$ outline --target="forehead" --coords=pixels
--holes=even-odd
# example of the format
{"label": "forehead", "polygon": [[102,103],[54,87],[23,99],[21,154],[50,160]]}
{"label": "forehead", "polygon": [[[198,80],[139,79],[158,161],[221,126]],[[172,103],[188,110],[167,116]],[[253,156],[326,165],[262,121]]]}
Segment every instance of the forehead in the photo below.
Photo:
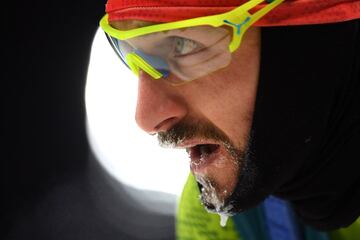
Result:
{"label": "forehead", "polygon": [[[196,38],[196,35],[202,35],[207,34],[212,37],[223,36],[230,33],[233,30],[227,26],[218,27],[214,27],[207,25],[201,25],[199,26],[179,28],[158,32],[147,34],[146,33],[146,37],[150,37],[156,35],[158,36],[159,34],[164,35],[175,35],[173,36],[179,35],[185,37],[191,37],[192,33]],[[162,24],[159,22],[155,22],[139,20],[119,20],[110,22],[110,25],[114,28],[124,31],[140,28],[153,25]]]}
{"label": "forehead", "polygon": [[[118,21],[114,21],[110,22],[110,25],[115,28],[123,31],[130,30],[143,27],[154,25],[164,23],[162,22],[155,22],[140,20],[116,20]],[[225,25],[220,27],[223,29],[225,29],[230,32],[232,31],[231,27]],[[179,28],[179,30],[182,30],[187,29],[186,27],[184,28]],[[211,29],[207,26],[201,26],[209,29]]]}
{"label": "forehead", "polygon": [[[125,40],[126,42],[131,44],[133,47],[142,48],[146,47],[148,49],[155,46],[161,46],[168,47],[173,44],[178,43],[179,39],[184,39],[191,40],[193,44],[198,44],[203,47],[209,47],[228,36],[230,32],[223,28],[218,28],[206,25],[201,25],[201,26],[178,28],[164,31],[154,32],[147,34],[142,35],[137,37]],[[139,24],[138,22],[132,22],[130,26],[136,28],[144,27],[143,22]],[[124,23],[118,23],[117,26],[120,27],[124,27]],[[154,23],[145,22],[145,24],[149,25]],[[227,47],[230,42],[226,41],[226,45]],[[186,42],[187,46],[189,46],[190,42]],[[128,22],[127,25],[126,27],[129,27]]]}
{"label": "forehead", "polygon": [[121,30],[125,31],[126,30],[130,30],[151,25],[160,24],[156,22],[137,20],[117,20],[119,21],[114,21],[110,22],[110,25],[115,28]]}

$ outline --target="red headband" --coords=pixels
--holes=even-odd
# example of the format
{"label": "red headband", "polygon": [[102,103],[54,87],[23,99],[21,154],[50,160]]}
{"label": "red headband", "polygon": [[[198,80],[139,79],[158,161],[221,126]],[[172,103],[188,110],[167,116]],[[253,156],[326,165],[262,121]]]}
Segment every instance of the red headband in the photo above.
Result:
{"label": "red headband", "polygon": [[[156,22],[169,22],[187,19],[196,17],[205,16],[223,13],[243,4],[247,0],[108,0],[106,7],[106,11],[109,15],[109,21],[122,20],[128,20],[132,19]],[[360,18],[360,0],[284,0],[286,1],[273,10],[254,25],[261,26],[294,25],[314,24],[337,22]]]}

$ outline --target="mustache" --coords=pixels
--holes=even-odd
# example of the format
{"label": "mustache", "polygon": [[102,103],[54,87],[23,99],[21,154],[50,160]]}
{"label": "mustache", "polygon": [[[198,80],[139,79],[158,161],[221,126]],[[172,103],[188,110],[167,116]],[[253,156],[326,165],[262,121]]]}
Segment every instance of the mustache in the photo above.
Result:
{"label": "mustache", "polygon": [[188,119],[180,122],[173,126],[172,128],[165,132],[161,132],[157,134],[158,141],[161,147],[174,147],[186,140],[192,139],[194,138],[209,139],[221,142],[226,145],[233,145],[231,141],[226,134],[213,124],[209,122],[204,121],[200,122],[195,120]]}

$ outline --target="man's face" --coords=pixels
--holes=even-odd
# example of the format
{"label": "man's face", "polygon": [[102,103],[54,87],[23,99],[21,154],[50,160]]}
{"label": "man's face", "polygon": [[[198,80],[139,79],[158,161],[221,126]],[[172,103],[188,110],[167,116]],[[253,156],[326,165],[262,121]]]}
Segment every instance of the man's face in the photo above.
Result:
{"label": "man's face", "polygon": [[[227,209],[232,207],[223,205],[234,191],[242,172],[244,161],[247,149],[255,101],[260,60],[260,28],[250,28],[244,36],[242,43],[238,50],[231,54],[231,60],[228,66],[217,71],[186,84],[175,86],[171,85],[163,80],[154,80],[144,72],[140,72],[136,113],[137,124],[146,132],[152,134],[158,134],[158,139],[161,145],[166,147],[183,148],[188,152],[190,160],[190,167],[192,172],[201,186],[201,198],[208,209],[226,213]],[[167,78],[177,78],[173,74]]]}

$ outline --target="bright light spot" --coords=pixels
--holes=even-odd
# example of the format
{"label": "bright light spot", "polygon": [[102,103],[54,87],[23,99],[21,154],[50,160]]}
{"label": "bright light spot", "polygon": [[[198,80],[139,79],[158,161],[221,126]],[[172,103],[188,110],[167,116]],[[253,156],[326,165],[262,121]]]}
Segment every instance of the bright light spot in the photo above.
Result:
{"label": "bright light spot", "polygon": [[189,166],[187,154],[182,150],[164,149],[158,146],[157,139],[140,130],[136,124],[134,119],[137,89],[137,79],[121,62],[119,58],[114,53],[103,32],[99,30],[96,35],[93,43],[88,74],[86,90],[86,104],[88,119],[88,124],[90,143],[95,153],[106,169],[114,176],[122,182],[137,188],[159,191],[180,195],[185,181],[189,173]]}

